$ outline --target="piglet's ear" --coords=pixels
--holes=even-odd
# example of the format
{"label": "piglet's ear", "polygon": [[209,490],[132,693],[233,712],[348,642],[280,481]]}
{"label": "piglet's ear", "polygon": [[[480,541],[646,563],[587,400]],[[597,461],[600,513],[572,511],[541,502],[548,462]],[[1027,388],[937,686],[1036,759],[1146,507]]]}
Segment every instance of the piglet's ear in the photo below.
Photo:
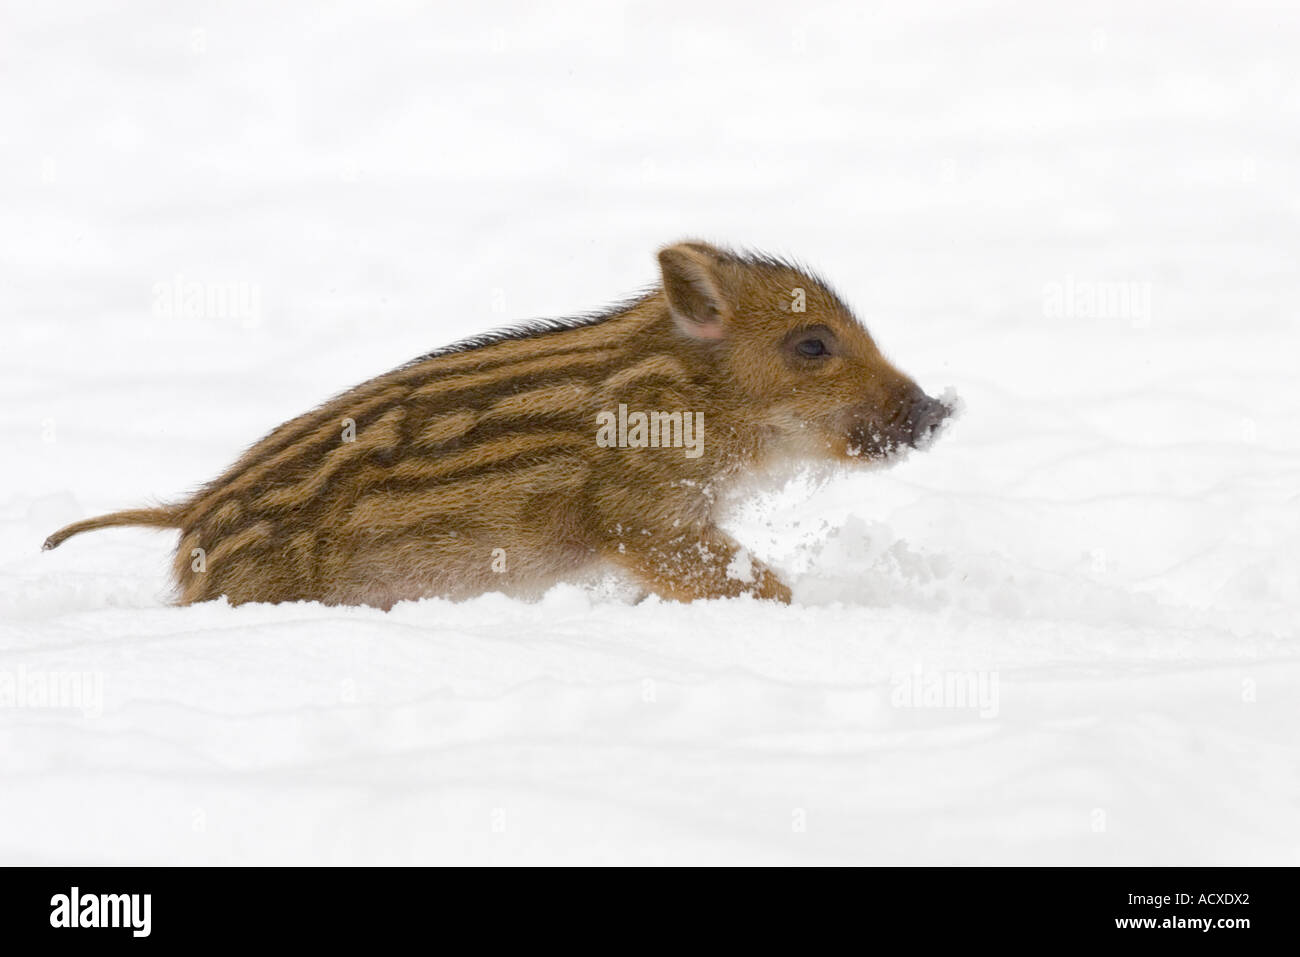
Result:
{"label": "piglet's ear", "polygon": [[725,337],[730,310],[721,290],[719,276],[720,252],[706,243],[690,242],[666,247],[658,253],[666,299],[674,320],[680,330],[691,337],[704,340],[719,340]]}

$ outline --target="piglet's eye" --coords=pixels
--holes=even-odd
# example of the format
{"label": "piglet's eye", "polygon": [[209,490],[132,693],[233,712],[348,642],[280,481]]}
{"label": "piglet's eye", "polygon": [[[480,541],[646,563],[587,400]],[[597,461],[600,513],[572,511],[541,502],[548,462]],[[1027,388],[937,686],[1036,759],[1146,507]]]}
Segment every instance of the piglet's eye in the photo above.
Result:
{"label": "piglet's eye", "polygon": [[802,356],[808,358],[816,358],[825,357],[830,355],[830,351],[827,345],[821,338],[815,337],[809,337],[798,342],[795,347],[797,352]]}

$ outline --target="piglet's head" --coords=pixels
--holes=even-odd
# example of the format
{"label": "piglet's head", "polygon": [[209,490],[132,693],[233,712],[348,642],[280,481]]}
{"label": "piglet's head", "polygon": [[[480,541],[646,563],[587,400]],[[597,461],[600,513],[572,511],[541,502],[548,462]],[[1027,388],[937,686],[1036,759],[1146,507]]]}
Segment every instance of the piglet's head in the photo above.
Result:
{"label": "piglet's head", "polygon": [[719,373],[760,428],[811,458],[882,460],[904,449],[926,447],[953,413],[951,405],[929,395],[885,358],[863,325],[823,281],[785,261],[756,255],[741,255],[701,242],[682,242],[659,251],[665,299],[678,331],[711,352]]}

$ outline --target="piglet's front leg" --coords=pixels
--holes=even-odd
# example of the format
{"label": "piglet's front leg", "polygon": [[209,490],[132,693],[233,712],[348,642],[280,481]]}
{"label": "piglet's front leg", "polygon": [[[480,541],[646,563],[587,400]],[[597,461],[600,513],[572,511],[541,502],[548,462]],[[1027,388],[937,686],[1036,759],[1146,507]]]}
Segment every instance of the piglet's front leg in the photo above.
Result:
{"label": "piglet's front leg", "polygon": [[715,525],[684,532],[680,530],[659,534],[626,535],[609,553],[609,558],[616,564],[628,570],[646,587],[663,598],[686,602],[693,600],[751,595],[757,598],[791,603],[791,591],[772,570],[751,555]]}

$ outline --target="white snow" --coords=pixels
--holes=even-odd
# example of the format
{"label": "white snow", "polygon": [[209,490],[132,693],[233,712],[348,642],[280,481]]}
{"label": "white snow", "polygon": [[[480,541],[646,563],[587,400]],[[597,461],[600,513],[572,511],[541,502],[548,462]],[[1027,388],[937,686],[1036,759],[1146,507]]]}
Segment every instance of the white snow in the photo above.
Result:
{"label": "white snow", "polygon": [[[914,3],[460,5],[453,12],[411,3],[182,3],[104,10],[91,3],[29,4],[7,11],[1,36],[0,419],[7,466],[0,475],[0,863],[693,862],[1300,864],[1300,396],[1298,19],[1294,4]],[[42,555],[44,536],[77,517],[178,496],[215,474],[264,431],[330,395],[450,340],[522,319],[587,311],[653,282],[656,246],[690,235],[797,256],[831,279],[894,360],[933,394],[954,387],[966,413],[932,448],[893,467],[798,481],[741,511],[732,531],[795,586],[792,608],[739,599],[686,606],[561,585],[534,605],[493,596],[374,609],[166,604],[170,534],[131,529],[95,532]]]}

